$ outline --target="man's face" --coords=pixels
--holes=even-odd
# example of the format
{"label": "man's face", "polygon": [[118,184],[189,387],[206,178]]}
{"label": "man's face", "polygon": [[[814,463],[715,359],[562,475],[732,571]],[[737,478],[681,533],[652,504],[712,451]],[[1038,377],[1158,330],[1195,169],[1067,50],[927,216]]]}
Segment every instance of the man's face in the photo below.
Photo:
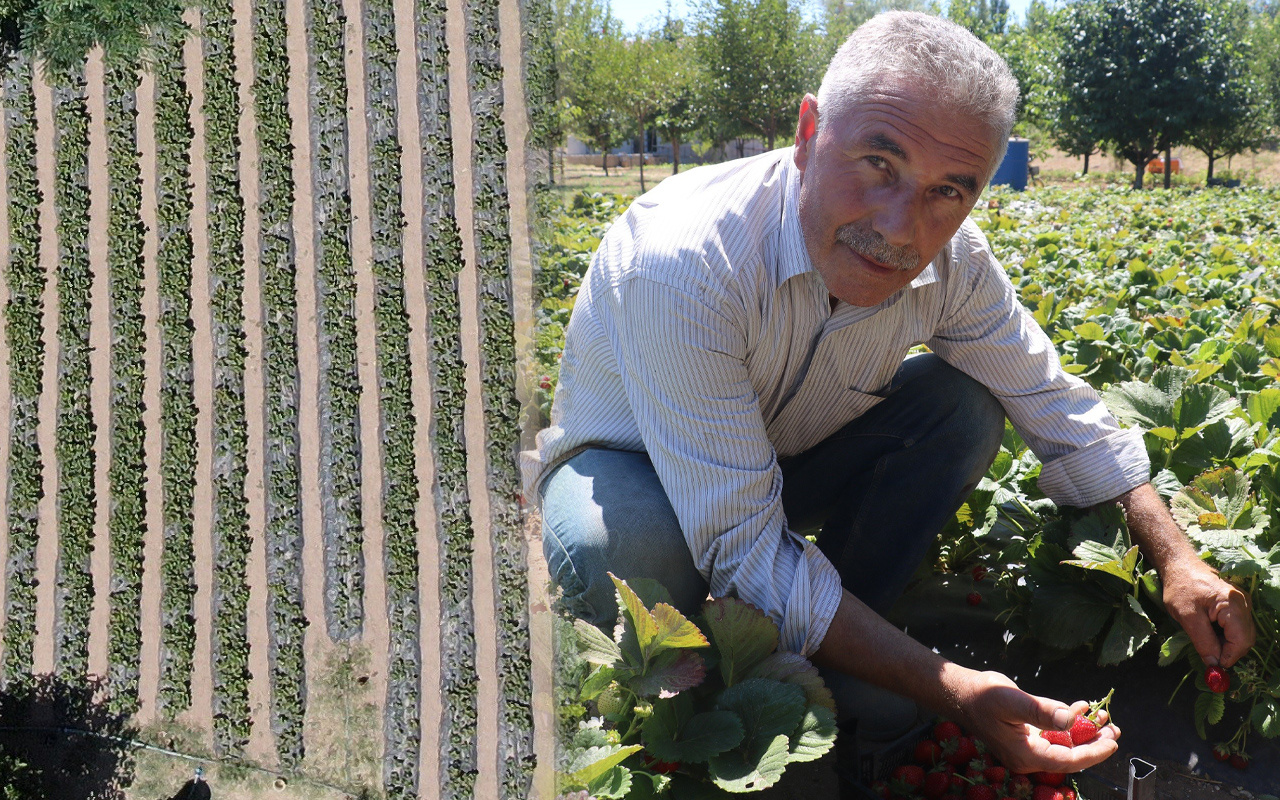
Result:
{"label": "man's face", "polygon": [[887,83],[878,93],[834,119],[825,119],[821,133],[815,133],[818,110],[816,98],[808,94],[802,102],[794,158],[801,175],[799,218],[809,256],[832,296],[856,306],[876,306],[915,278],[933,260],[958,229],[974,205],[994,159],[996,143],[989,126],[976,118],[950,113],[929,101],[926,91]]}

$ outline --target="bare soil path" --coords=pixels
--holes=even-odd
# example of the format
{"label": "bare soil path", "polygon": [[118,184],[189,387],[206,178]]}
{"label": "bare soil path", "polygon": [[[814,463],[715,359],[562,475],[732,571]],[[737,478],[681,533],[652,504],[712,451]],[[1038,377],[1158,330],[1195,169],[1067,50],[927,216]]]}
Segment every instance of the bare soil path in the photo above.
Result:
{"label": "bare soil path", "polygon": [[[212,525],[213,514],[212,475],[213,444],[212,437],[213,376],[208,248],[207,170],[205,164],[204,92],[201,41],[193,35],[184,44],[184,59],[188,83],[192,98],[190,117],[193,130],[191,176],[193,195],[191,226],[193,253],[191,287],[193,334],[193,388],[197,416],[195,430],[197,463],[193,507],[193,552],[196,589],[195,599],[196,635],[191,688],[192,704],[184,720],[202,734],[208,746],[212,747],[212,586],[213,582]],[[201,18],[197,9],[190,9],[183,17],[198,32]]]}
{"label": "bare soil path", "polygon": [[144,223],[143,255],[144,261],[144,281],[142,307],[147,335],[144,368],[144,413],[146,463],[154,466],[148,472],[146,487],[146,532],[144,543],[141,607],[142,631],[139,677],[139,721],[145,726],[156,718],[160,665],[161,618],[161,563],[164,544],[163,487],[158,466],[162,463],[162,432],[160,391],[162,368],[162,345],[159,334],[160,303],[157,264],[158,236],[156,185],[156,160],[154,90],[154,76],[144,71],[137,93],[137,130],[142,185],[140,213]]}
{"label": "bare soil path", "polygon": [[245,756],[261,764],[274,764],[277,760],[270,724],[271,682],[269,658],[270,638],[267,621],[267,573],[264,535],[266,526],[265,431],[261,273],[259,254],[260,223],[259,212],[259,167],[253,92],[254,69],[253,57],[252,0],[233,0],[234,49],[241,113],[239,123],[240,153],[240,180],[245,216],[243,235],[244,265],[243,316],[246,352],[244,381],[247,439],[245,496],[247,500],[248,526],[252,539],[246,575],[249,588],[247,631],[251,677],[248,689],[253,725]]}
{"label": "bare soil path", "polygon": [[90,336],[91,411],[96,428],[94,445],[96,498],[95,535],[90,567],[93,580],[94,598],[89,630],[88,669],[92,675],[106,676],[108,668],[110,617],[111,548],[109,526],[111,499],[109,472],[111,461],[111,359],[110,276],[107,268],[108,182],[106,170],[107,156],[102,53],[96,49],[89,58],[86,70],[88,111],[90,116],[87,178],[90,189],[89,257],[92,270]]}
{"label": "bare soil path", "polygon": [[[362,642],[368,647],[371,691],[381,705],[386,697],[389,642],[383,553],[381,440],[374,309],[374,289],[371,265],[372,254],[368,176],[368,139],[365,113],[366,101],[363,78],[350,80],[348,97],[349,167],[352,209],[351,255],[355,267],[357,334],[357,364],[362,390],[359,409],[362,470],[362,522],[365,534],[363,553],[365,568],[365,587]],[[363,76],[364,50],[360,0],[343,0],[347,21],[346,71],[348,76]]]}
{"label": "bare soil path", "polygon": [[[44,147],[37,150],[37,179],[43,195],[40,213],[41,238],[40,261],[48,277],[43,299],[44,313],[44,364],[37,436],[41,453],[44,495],[40,503],[36,557],[36,608],[33,670],[37,673],[53,672],[55,660],[55,642],[58,539],[56,508],[59,480],[55,449],[55,441],[58,388],[58,343],[57,330],[59,317],[56,269],[58,258],[53,147]],[[37,141],[53,141],[52,91],[36,69],[34,77]]]}

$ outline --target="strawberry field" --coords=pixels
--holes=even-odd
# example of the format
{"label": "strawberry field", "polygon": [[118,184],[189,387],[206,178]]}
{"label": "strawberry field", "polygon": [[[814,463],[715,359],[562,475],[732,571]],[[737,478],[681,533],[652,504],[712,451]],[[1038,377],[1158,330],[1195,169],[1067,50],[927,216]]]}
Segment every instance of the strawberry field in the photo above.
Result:
{"label": "strawberry field", "polygon": [[[1280,717],[1280,359],[1280,222],[1273,213],[1280,195],[1275,189],[1131,191],[1115,186],[1050,186],[1019,193],[991,189],[973,213],[1025,304],[1056,343],[1066,369],[1096,387],[1121,425],[1141,429],[1152,461],[1152,481],[1204,559],[1249,595],[1258,635],[1255,648],[1227,673],[1227,687],[1206,674],[1205,666],[1163,608],[1159,578],[1134,545],[1118,509],[1059,509],[1035,487],[1041,464],[1011,428],[987,476],[940,537],[927,572],[967,586],[971,601],[999,611],[998,622],[1012,640],[1031,643],[1045,657],[1085,658],[1101,667],[1121,664],[1172,680],[1185,732],[1193,732],[1202,762],[1215,758],[1242,768],[1276,764]],[[543,271],[538,279],[537,377],[543,411],[549,410],[563,338],[575,291],[597,241],[629,198],[580,195],[572,197],[545,246]],[[584,698],[569,687],[568,705]]]}

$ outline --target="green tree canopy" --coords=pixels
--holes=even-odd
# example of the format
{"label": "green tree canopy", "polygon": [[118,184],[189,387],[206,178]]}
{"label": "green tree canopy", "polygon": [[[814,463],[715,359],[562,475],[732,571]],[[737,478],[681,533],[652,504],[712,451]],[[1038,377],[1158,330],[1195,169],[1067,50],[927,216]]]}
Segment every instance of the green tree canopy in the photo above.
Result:
{"label": "green tree canopy", "polygon": [[632,128],[632,119],[625,105],[621,86],[625,82],[626,52],[619,23],[611,14],[606,0],[557,0],[555,9],[556,43],[556,69],[563,128],[602,152],[602,164],[607,175],[607,152],[625,141]]}
{"label": "green tree canopy", "polygon": [[107,58],[127,62],[148,55],[151,34],[166,30],[186,30],[180,16],[193,0],[80,0],[74,3],[63,0],[0,0],[0,65],[6,68],[16,54],[21,51],[45,61],[51,77],[76,68],[93,48],[101,45]]}

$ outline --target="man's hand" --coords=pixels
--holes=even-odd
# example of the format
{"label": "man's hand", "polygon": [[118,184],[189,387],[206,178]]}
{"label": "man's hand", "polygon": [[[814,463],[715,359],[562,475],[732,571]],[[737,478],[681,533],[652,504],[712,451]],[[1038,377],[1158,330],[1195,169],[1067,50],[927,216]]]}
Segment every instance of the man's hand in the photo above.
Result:
{"label": "man's hand", "polygon": [[980,672],[967,671],[956,697],[961,711],[961,723],[985,742],[999,760],[1015,773],[1046,772],[1077,772],[1101,762],[1116,752],[1120,730],[1112,724],[1104,724],[1094,742],[1070,748],[1052,744],[1039,735],[1040,730],[1064,730],[1069,728],[1076,715],[1088,712],[1088,702],[1081,701],[1071,706],[1024,692],[1005,675],[994,671]]}
{"label": "man's hand", "polygon": [[[1235,586],[1221,579],[1213,569],[1198,558],[1168,566],[1163,574],[1163,598],[1167,611],[1185,630],[1197,652],[1206,664],[1230,667],[1248,652],[1255,642],[1255,633],[1248,595]],[[1222,630],[1223,636],[1219,637],[1215,624]]]}
{"label": "man's hand", "polygon": [[[1187,632],[1195,649],[1207,664],[1230,667],[1253,646],[1255,639],[1254,625],[1247,594],[1223,579],[1201,559],[1172,518],[1162,499],[1149,483],[1129,491],[1115,500],[1123,508],[1131,532],[1160,574],[1163,584],[1163,600],[1169,613]],[[1214,627],[1215,623],[1223,630],[1221,639]]]}

